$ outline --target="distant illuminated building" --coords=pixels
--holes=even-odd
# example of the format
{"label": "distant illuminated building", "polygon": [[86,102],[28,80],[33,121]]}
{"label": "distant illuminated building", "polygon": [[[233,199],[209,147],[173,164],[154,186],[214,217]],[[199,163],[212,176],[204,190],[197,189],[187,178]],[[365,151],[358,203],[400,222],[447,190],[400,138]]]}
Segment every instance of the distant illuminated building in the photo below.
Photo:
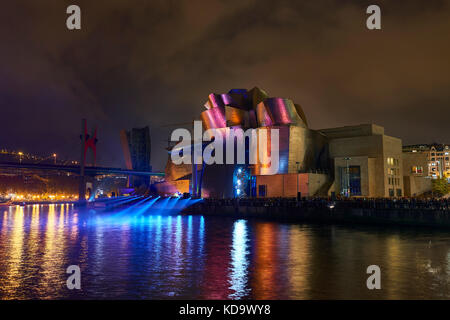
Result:
{"label": "distant illuminated building", "polygon": [[[428,168],[426,168],[429,176],[433,178],[447,178],[450,183],[450,146],[445,144],[439,144],[435,143],[433,144],[411,145],[403,147],[403,152],[414,153],[418,153],[425,154],[427,158],[428,163],[427,164]],[[425,169],[419,166],[416,170],[421,171]]]}
{"label": "distant illuminated building", "polygon": [[429,174],[429,167],[428,154],[421,152],[411,152],[406,148],[402,155],[404,172],[404,182],[405,196],[417,196],[431,191],[432,187],[432,183]]}

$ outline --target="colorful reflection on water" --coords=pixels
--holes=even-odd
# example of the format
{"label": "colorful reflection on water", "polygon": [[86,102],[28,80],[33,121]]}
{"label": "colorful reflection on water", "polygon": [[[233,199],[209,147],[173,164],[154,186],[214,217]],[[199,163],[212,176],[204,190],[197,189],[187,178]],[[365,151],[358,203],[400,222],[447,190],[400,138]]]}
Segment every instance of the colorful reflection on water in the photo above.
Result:
{"label": "colorful reflection on water", "polygon": [[[450,233],[423,230],[304,225],[195,216],[174,216],[139,214],[130,215],[90,210],[80,211],[71,205],[33,205],[22,207],[2,207],[0,213],[0,299],[119,299],[363,299],[382,298],[391,299],[450,298]],[[373,264],[379,265],[382,271],[382,291],[369,291],[366,287],[366,267]],[[70,265],[80,265],[83,286],[80,291],[66,289],[66,268]]]}

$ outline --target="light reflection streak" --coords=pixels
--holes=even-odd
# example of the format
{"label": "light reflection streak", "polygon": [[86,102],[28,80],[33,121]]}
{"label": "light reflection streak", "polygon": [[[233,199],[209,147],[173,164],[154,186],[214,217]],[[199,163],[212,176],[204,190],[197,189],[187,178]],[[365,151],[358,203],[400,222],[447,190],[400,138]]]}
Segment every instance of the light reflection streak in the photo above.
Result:
{"label": "light reflection streak", "polygon": [[42,275],[39,280],[40,280],[39,291],[49,293],[57,291],[65,276],[64,272],[65,270],[66,252],[65,254],[66,245],[64,211],[63,213],[64,207],[51,204],[48,207],[47,222],[45,229],[44,240],[45,244],[42,259]]}
{"label": "light reflection streak", "polygon": [[[171,289],[172,295],[179,291],[183,286],[183,281],[181,276],[186,267],[182,247],[182,240],[183,232],[182,217],[177,215],[176,220],[173,222],[175,226],[174,231],[173,238],[170,242],[172,245],[170,249],[172,260],[173,267],[172,274],[172,280],[170,284],[173,289]],[[172,217],[170,215],[167,219],[171,221]],[[169,224],[172,225],[172,223]]]}
{"label": "light reflection streak", "polygon": [[64,217],[65,215],[64,205],[61,205],[59,214],[58,229],[58,234],[59,234],[64,231],[65,223]]}
{"label": "light reflection streak", "polygon": [[[1,231],[2,235],[6,234],[6,232],[8,225],[8,211],[5,210],[3,213],[2,227]],[[10,210],[11,206],[9,209]]]}
{"label": "light reflection streak", "polygon": [[77,240],[78,234],[78,220],[79,220],[78,216],[78,212],[74,212],[71,220],[71,224],[70,239],[73,242]]}
{"label": "light reflection streak", "polygon": [[155,246],[156,246],[155,250],[156,264],[159,265],[160,261],[161,246],[162,232],[162,218],[159,214],[156,219],[155,230]]}
{"label": "light reflection streak", "polygon": [[248,283],[248,270],[249,262],[247,256],[248,252],[247,247],[247,220],[239,220],[234,223],[233,230],[233,235],[231,255],[231,268],[229,276],[230,289],[235,292],[231,293],[228,298],[235,299],[243,298],[249,294]]}
{"label": "light reflection streak", "polygon": [[6,280],[2,286],[2,289],[6,291],[7,294],[5,298],[9,298],[17,296],[20,289],[23,278],[21,271],[21,267],[23,255],[23,244],[25,232],[24,231],[24,212],[23,207],[19,206],[15,206],[15,211],[13,216],[13,220],[11,238],[10,250],[8,267],[6,274]]}
{"label": "light reflection streak", "polygon": [[[176,223],[175,236],[175,254],[177,258],[179,258],[181,254],[182,248],[181,244],[182,244],[183,229],[182,226],[182,218],[179,214],[177,217]],[[177,263],[179,263],[179,259],[177,259]]]}
{"label": "light reflection streak", "polygon": [[106,261],[105,262],[104,245],[104,229],[105,225],[101,223],[95,225],[95,254],[93,255],[94,259],[94,263],[93,261],[94,266],[95,274],[101,274],[101,271]]}
{"label": "light reflection streak", "polygon": [[39,245],[40,241],[39,237],[40,223],[40,206],[38,205],[33,205],[32,210],[31,218],[30,231],[30,236],[27,245],[30,249],[31,256],[35,256],[37,251],[39,250]]}
{"label": "light reflection streak", "polygon": [[201,215],[200,219],[198,235],[199,242],[198,247],[198,253],[199,255],[203,255],[204,253],[204,238],[205,226],[204,217],[202,216]]}
{"label": "light reflection streak", "polygon": [[45,231],[45,247],[44,251],[42,267],[43,271],[43,275],[41,278],[41,282],[40,286],[44,291],[48,291],[51,287],[50,281],[52,277],[53,269],[52,271],[53,266],[52,257],[55,253],[55,229],[54,231],[55,223],[55,205],[52,204],[48,206],[47,223]]}
{"label": "light reflection streak", "polygon": [[[401,279],[401,274],[399,274],[399,270],[401,270],[401,263],[402,265],[401,257],[402,257],[399,238],[396,236],[391,236],[386,239],[386,249],[387,257],[386,261],[390,262],[386,265],[389,270],[389,277],[391,282],[394,283]],[[388,299],[397,299],[401,298],[397,294],[396,290],[391,288],[397,288],[397,286],[388,287],[386,289],[386,294],[388,295]]]}
{"label": "light reflection streak", "polygon": [[168,216],[165,218],[167,223],[166,234],[167,243],[170,245],[170,249],[172,249],[173,236],[174,236],[172,232],[172,216]]}
{"label": "light reflection streak", "polygon": [[188,256],[191,256],[192,252],[193,243],[192,232],[193,234],[192,227],[192,215],[188,215],[187,230],[186,234],[187,238],[187,244],[186,248]]}
{"label": "light reflection streak", "polygon": [[288,242],[289,240],[289,260],[290,262],[288,271],[290,292],[290,299],[308,299],[309,283],[307,278],[311,276],[309,266],[311,260],[310,243],[311,235],[300,229],[295,225],[291,227]]}
{"label": "light reflection streak", "polygon": [[275,252],[277,244],[276,240],[277,233],[276,226],[272,223],[260,223],[256,225],[255,232],[255,259],[254,263],[255,267],[255,282],[253,286],[254,290],[253,291],[256,299],[269,299],[275,295],[274,289],[276,288],[276,272],[275,268],[277,264]]}

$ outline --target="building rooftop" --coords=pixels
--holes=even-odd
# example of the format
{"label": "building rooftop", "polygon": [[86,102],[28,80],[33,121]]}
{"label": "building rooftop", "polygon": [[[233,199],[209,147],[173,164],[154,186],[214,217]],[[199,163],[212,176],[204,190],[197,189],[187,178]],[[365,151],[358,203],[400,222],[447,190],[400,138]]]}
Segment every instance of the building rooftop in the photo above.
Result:
{"label": "building rooftop", "polygon": [[424,151],[430,151],[433,147],[436,151],[440,151],[449,150],[450,148],[450,144],[430,143],[432,144],[423,144],[407,145],[403,146],[403,151],[405,152]]}
{"label": "building rooftop", "polygon": [[358,125],[352,126],[347,126],[332,128],[323,129],[317,130],[330,138],[336,139],[337,138],[344,138],[364,136],[380,135],[384,135],[384,127],[379,126],[375,124],[362,124]]}

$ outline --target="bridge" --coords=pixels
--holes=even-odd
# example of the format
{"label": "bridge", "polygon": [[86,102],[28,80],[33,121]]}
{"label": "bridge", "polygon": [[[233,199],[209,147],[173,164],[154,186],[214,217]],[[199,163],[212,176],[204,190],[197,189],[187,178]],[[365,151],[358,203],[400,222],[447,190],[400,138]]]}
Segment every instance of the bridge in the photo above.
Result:
{"label": "bridge", "polygon": [[[24,163],[6,162],[0,162],[0,168],[7,169],[22,169],[35,170],[54,171],[58,171],[76,173],[80,173],[80,166],[67,166],[63,165],[43,164]],[[166,175],[162,172],[154,172],[140,171],[130,170],[118,168],[114,168],[91,166],[86,166],[84,169],[85,174],[90,176],[102,174],[116,174],[140,176],[163,176]]]}
{"label": "bridge", "polygon": [[[113,174],[127,176],[146,176],[144,177],[158,176],[162,177],[166,174],[162,172],[141,171],[130,169],[133,167],[130,159],[127,165],[127,169],[103,167],[96,166],[96,159],[97,129],[96,126],[92,134],[89,134],[87,128],[87,120],[83,118],[81,122],[80,147],[80,165],[64,165],[56,163],[56,154],[54,154],[55,160],[55,164],[37,163],[31,163],[23,162],[21,157],[23,153],[18,153],[20,156],[20,162],[8,162],[4,161],[0,162],[0,169],[17,169],[43,171],[51,171],[73,173],[79,175],[79,204],[84,205],[86,201],[85,199],[87,187],[86,177],[92,177],[98,175]],[[86,166],[86,160],[87,154],[89,150],[92,152],[94,166]],[[130,156],[128,153],[128,159]]]}
{"label": "bridge", "polygon": [[145,176],[149,177],[154,176],[158,176],[162,177],[166,174],[162,172],[154,172],[130,170],[119,168],[115,168],[92,166],[86,166],[82,169],[79,165],[64,165],[46,164],[7,162],[0,162],[0,169],[10,169],[38,171],[59,172],[63,172],[77,174],[79,175],[79,204],[84,204],[86,191],[88,189],[90,194],[95,194],[95,180],[88,183],[85,177],[92,177],[97,175],[110,174],[129,176]]}

